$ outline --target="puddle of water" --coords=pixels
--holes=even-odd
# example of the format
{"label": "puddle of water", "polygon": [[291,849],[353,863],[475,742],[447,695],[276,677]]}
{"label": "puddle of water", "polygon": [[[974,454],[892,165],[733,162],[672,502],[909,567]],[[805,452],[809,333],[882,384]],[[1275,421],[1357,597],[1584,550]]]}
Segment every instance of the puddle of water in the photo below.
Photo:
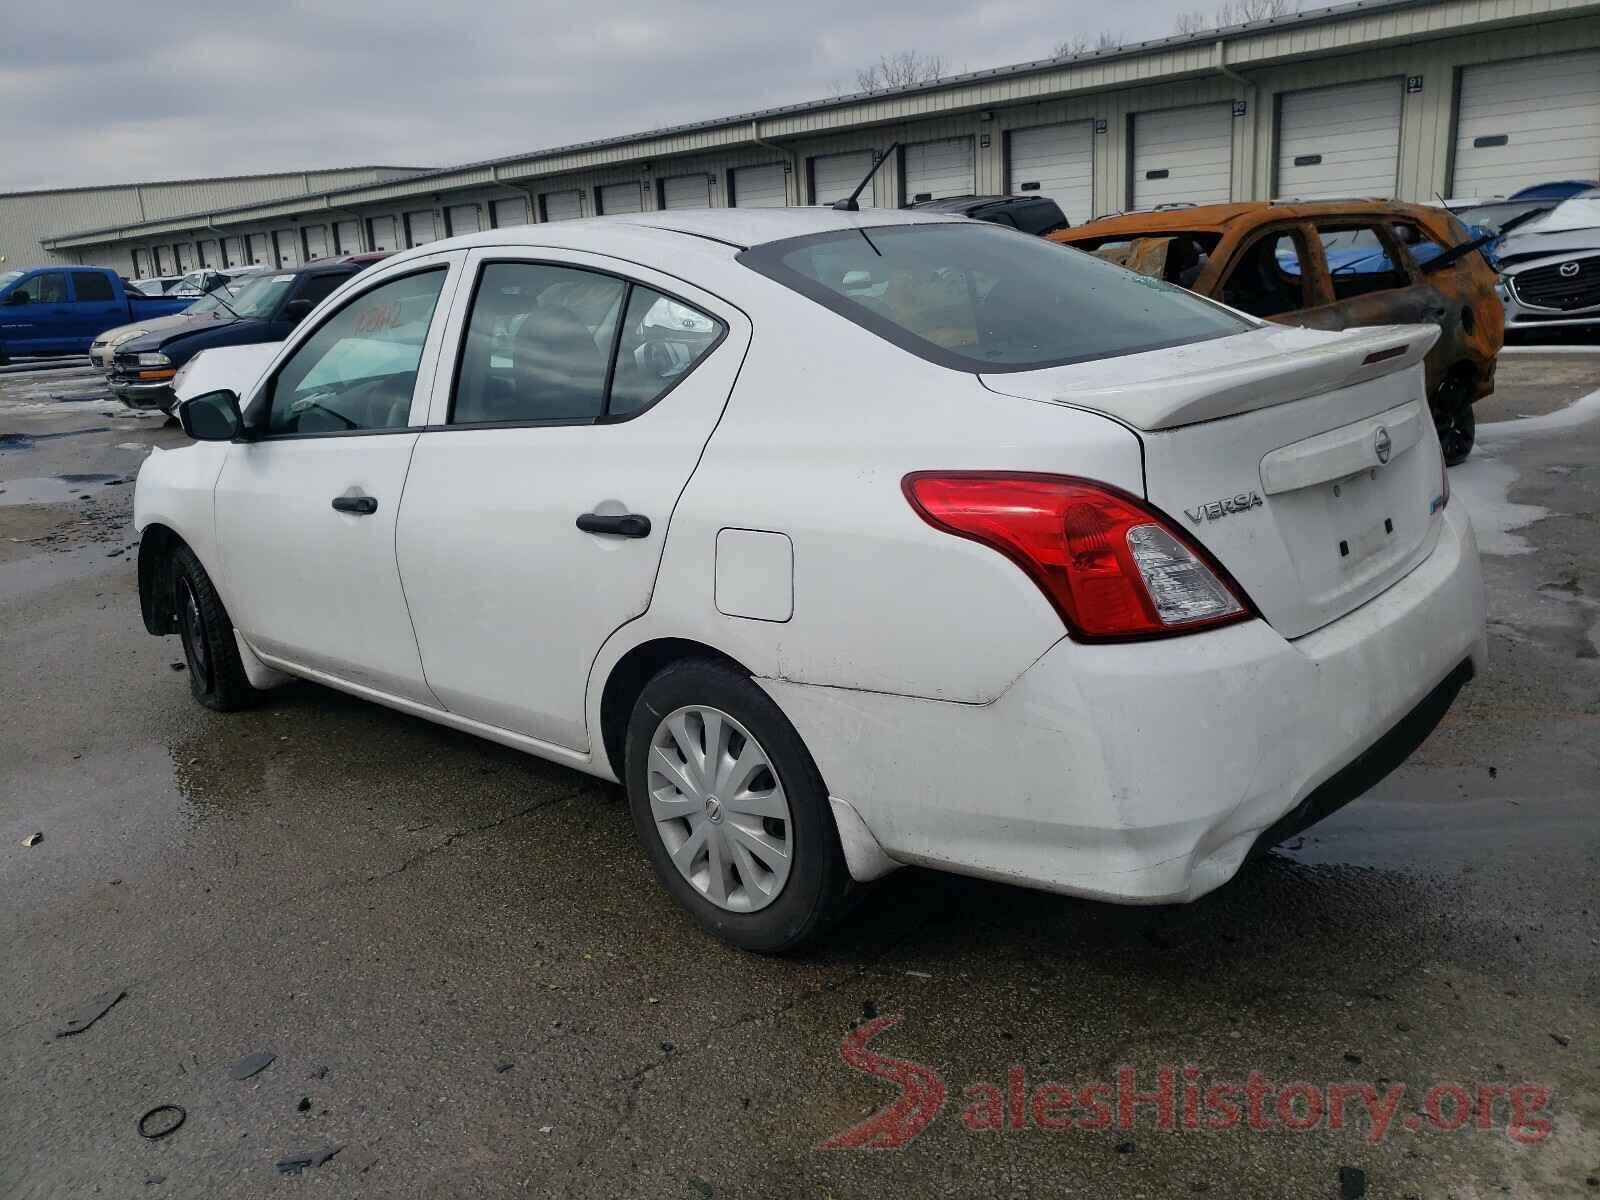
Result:
{"label": "puddle of water", "polygon": [[75,473],[48,477],[26,478],[0,481],[0,506],[61,503],[71,501],[83,494],[91,494],[94,487],[123,482],[122,476],[111,474],[87,474]]}
{"label": "puddle of water", "polygon": [[108,432],[111,427],[94,427],[86,429],[36,434],[0,433],[0,453],[32,450],[37,442],[41,441],[99,433]]}

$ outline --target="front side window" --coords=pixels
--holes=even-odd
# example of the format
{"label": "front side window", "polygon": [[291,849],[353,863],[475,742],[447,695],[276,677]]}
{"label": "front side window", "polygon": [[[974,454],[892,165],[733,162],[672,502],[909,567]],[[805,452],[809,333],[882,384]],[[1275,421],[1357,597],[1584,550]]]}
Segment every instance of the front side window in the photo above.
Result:
{"label": "front side window", "polygon": [[67,302],[67,287],[65,273],[51,272],[34,277],[18,290],[28,293],[29,302],[43,304],[58,304]]}
{"label": "front side window", "polygon": [[695,365],[723,334],[723,324],[684,303],[616,277],[568,267],[531,263],[492,263],[483,267],[463,344],[450,424],[594,421],[631,415],[649,406]]}
{"label": "front side window", "polygon": [[447,271],[443,267],[388,282],[357,297],[324,322],[283,364],[272,383],[267,435],[321,434],[407,427],[421,354]]}
{"label": "front side window", "polygon": [[1166,282],[1140,276],[1072,248],[976,222],[853,229],[778,241],[742,252],[739,261],[928,361],[957,370],[979,372],[1019,371],[1135,353],[1249,331],[1251,324]]}
{"label": "front side window", "polygon": [[114,300],[114,293],[109,278],[97,272],[74,272],[74,279],[76,300],[80,302],[108,302]]}

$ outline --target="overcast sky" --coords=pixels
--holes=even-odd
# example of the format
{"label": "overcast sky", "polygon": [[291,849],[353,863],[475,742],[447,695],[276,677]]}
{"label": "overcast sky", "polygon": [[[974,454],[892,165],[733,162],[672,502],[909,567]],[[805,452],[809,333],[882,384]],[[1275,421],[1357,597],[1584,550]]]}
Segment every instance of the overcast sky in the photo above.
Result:
{"label": "overcast sky", "polygon": [[443,166],[833,95],[881,52],[911,49],[944,56],[947,70],[977,69],[1045,57],[1066,38],[1112,30],[1132,40],[1168,35],[1176,12],[1196,7],[1195,0],[976,0],[690,0],[603,0],[599,3],[389,0],[245,5],[224,0],[19,0],[7,6],[0,57],[0,190],[370,164]]}

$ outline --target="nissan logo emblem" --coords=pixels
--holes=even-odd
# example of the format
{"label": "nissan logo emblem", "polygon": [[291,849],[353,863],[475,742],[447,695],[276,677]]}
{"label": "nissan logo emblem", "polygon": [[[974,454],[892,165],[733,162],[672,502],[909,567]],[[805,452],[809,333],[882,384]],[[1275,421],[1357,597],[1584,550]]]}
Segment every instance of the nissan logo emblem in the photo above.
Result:
{"label": "nissan logo emblem", "polygon": [[1388,429],[1380,426],[1376,432],[1374,442],[1374,446],[1380,465],[1388,462],[1392,449],[1392,442]]}
{"label": "nissan logo emblem", "polygon": [[1580,264],[1575,261],[1562,263],[1559,268],[1559,273],[1562,278],[1571,278],[1576,276],[1579,272],[1580,268]]}

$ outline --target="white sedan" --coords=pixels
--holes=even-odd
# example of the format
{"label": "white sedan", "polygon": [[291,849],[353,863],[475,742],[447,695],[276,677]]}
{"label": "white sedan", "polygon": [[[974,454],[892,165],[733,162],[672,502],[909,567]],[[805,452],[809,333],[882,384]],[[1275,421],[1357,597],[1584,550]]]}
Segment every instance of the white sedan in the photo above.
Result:
{"label": "white sedan", "polygon": [[181,635],[198,701],[234,710],[291,677],[310,679],[624,784],[641,840],[667,890],[710,931],[753,950],[787,950],[824,931],[857,886],[907,862],[1129,904],[1191,900],[1230,879],[1251,849],[1276,842],[1362,792],[1419,744],[1485,657],[1485,601],[1472,529],[1449,492],[1424,393],[1422,358],[1437,332],[1425,326],[1326,332],[1272,326],[1039,238],[939,214],[788,209],[663,212],[497,230],[422,246],[373,266],[321,302],[250,386],[193,397],[179,413],[196,445],[150,456],[137,481],[143,619],[151,633]]}

